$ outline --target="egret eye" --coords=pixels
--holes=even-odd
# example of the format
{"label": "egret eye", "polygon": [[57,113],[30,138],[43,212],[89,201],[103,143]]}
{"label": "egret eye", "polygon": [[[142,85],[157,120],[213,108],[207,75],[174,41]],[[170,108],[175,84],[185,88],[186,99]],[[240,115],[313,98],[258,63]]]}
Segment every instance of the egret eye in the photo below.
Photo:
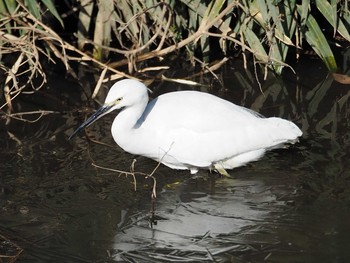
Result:
{"label": "egret eye", "polygon": [[115,104],[116,104],[120,103],[123,99],[123,97],[120,97],[115,100]]}

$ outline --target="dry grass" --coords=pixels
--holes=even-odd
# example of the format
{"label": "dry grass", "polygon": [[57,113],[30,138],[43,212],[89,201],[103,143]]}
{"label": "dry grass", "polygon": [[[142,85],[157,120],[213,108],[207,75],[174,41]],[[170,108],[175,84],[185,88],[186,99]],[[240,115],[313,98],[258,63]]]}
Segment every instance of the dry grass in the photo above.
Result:
{"label": "dry grass", "polygon": [[[0,54],[4,57],[10,60],[11,68],[4,64],[0,64],[0,68],[5,77],[4,89],[3,87],[5,101],[1,103],[0,108],[3,112],[6,107],[6,117],[8,117],[7,123],[10,118],[15,118],[16,115],[11,114],[13,110],[12,102],[19,94],[32,94],[44,86],[47,81],[46,72],[42,65],[43,60],[46,59],[51,63],[56,64],[58,61],[62,63],[69,74],[74,78],[78,79],[77,75],[71,67],[69,62],[76,61],[90,61],[102,69],[106,69],[113,73],[115,78],[119,78],[126,77],[131,78],[131,76],[120,71],[114,69],[79,50],[72,45],[62,39],[56,32],[33,16],[20,2],[14,16],[3,16],[0,20]],[[47,114],[50,112],[44,111],[37,111],[32,114]],[[71,51],[75,56],[68,55],[67,51]],[[26,112],[21,115],[27,115],[32,113]],[[7,31],[1,30],[6,28]]]}
{"label": "dry grass", "polygon": [[[350,41],[350,35],[344,24],[349,24],[350,16],[342,4],[331,6],[328,0],[321,0],[312,6],[305,0],[301,5],[294,1],[276,3],[270,0],[252,1],[228,1],[222,0],[205,2],[198,0],[187,1],[181,0],[174,6],[173,1],[118,1],[114,0],[98,1],[93,0],[67,1],[63,5],[70,5],[66,13],[58,14],[51,0],[43,1],[52,5],[46,10],[41,10],[40,1],[32,1],[41,13],[49,13],[63,25],[63,19],[73,15],[77,24],[77,30],[74,35],[77,45],[65,41],[58,33],[36,16],[19,0],[12,1],[16,8],[10,12],[2,12],[1,7],[6,5],[0,5],[0,61],[0,70],[4,75],[3,95],[0,99],[0,110],[8,122],[13,116],[13,100],[21,94],[31,94],[43,87],[47,81],[47,73],[43,67],[45,60],[50,64],[62,63],[69,75],[78,80],[78,76],[71,66],[73,62],[93,65],[101,73],[92,96],[96,96],[104,82],[125,78],[134,78],[143,74],[142,78],[156,78],[167,81],[175,81],[193,85],[187,79],[179,80],[164,76],[164,71],[173,69],[162,62],[164,57],[185,50],[189,62],[201,66],[201,74],[209,73],[219,80],[214,71],[226,63],[230,58],[229,52],[240,51],[246,68],[248,63],[248,54],[252,57],[255,68],[262,67],[265,79],[269,69],[279,74],[286,68],[293,70],[285,61],[289,50],[302,48],[302,41],[307,41],[330,70],[334,71],[337,66],[332,52],[326,39],[312,13],[315,8],[327,19],[334,28],[334,34],[340,35],[345,41]],[[223,59],[210,63],[209,55],[213,51],[208,39],[217,42]],[[147,71],[160,71],[157,77],[145,77]],[[128,74],[116,69],[127,67]],[[156,64],[148,67],[146,61],[152,61]],[[109,61],[112,53],[116,61]],[[260,86],[259,78],[255,76]]]}

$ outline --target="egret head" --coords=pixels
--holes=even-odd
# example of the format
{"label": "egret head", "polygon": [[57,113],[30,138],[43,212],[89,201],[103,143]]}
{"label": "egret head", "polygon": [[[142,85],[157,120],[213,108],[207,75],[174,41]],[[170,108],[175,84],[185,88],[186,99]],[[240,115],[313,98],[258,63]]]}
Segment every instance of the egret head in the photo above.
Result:
{"label": "egret head", "polygon": [[110,112],[114,110],[132,106],[137,105],[145,101],[147,102],[148,98],[147,87],[142,83],[136,80],[130,79],[125,79],[115,83],[111,88],[105,100],[104,107],[110,107],[110,110],[107,112]]}
{"label": "egret head", "polygon": [[94,122],[105,115],[115,110],[130,107],[136,105],[141,105],[148,102],[148,98],[147,87],[142,83],[136,80],[130,79],[125,79],[115,83],[111,88],[107,96],[103,105],[80,126],[77,128],[69,138],[70,139],[80,131],[89,126]]}

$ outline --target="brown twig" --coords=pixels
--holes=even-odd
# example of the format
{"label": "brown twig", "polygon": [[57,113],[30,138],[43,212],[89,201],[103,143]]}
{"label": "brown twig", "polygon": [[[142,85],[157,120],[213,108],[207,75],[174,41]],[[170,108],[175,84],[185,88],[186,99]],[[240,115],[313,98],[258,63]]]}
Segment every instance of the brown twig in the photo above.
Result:
{"label": "brown twig", "polygon": [[[155,50],[145,54],[142,54],[138,56],[136,61],[139,62],[147,60],[156,57],[161,57],[170,53],[176,50],[178,50],[192,42],[193,42],[202,35],[206,33],[211,27],[219,21],[226,15],[237,5],[236,2],[231,2],[233,3],[228,4],[226,8],[214,19],[206,24],[206,26],[197,31],[196,32],[180,42],[163,49],[159,50]],[[111,63],[110,66],[114,67],[118,67],[123,66],[128,64],[128,61],[129,60],[125,59],[120,61]]]}
{"label": "brown twig", "polygon": [[[49,114],[58,113],[60,112],[52,111],[43,110],[39,110],[37,111],[23,112],[7,114],[5,112],[4,115],[6,117],[11,118],[22,121],[30,123],[34,123],[36,122],[44,116]],[[23,116],[28,115],[39,115],[40,116],[33,120],[30,120],[23,118]]]}

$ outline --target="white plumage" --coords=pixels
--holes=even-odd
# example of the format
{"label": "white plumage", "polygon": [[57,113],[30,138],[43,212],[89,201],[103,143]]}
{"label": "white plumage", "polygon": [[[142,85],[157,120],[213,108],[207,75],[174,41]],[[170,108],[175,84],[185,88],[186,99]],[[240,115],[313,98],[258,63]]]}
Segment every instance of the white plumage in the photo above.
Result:
{"label": "white plumage", "polygon": [[115,118],[112,125],[112,135],[117,144],[126,151],[133,154],[145,156],[160,162],[171,168],[178,169],[188,169],[194,174],[200,169],[215,169],[226,175],[225,169],[231,169],[259,159],[267,150],[280,147],[287,143],[295,143],[302,132],[296,125],[289,121],[279,118],[265,118],[253,111],[234,104],[210,94],[194,91],[183,91],[173,92],[162,95],[148,103],[148,95],[146,86],[137,80],[121,80],[113,85],[106,98],[104,105],[75,131],[72,136],[104,115],[116,109],[121,109],[120,113]]}

